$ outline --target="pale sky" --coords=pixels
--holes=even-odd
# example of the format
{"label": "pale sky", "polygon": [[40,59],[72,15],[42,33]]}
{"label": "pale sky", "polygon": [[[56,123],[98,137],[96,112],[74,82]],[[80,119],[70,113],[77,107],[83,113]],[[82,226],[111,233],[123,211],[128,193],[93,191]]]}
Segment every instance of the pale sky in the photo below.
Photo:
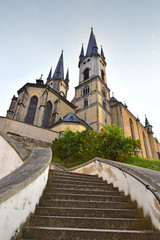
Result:
{"label": "pale sky", "polygon": [[52,65],[54,70],[63,48],[64,52],[64,61],[65,75],[68,66],[70,73],[70,89],[68,93],[68,100],[72,100],[74,96],[74,89],[78,84],[79,75],[78,62],[82,42],[86,50],[90,33],[90,28],[93,27],[99,49],[102,44],[107,63],[106,73],[107,75],[107,85],[114,94],[115,98],[123,103],[125,101],[129,109],[134,115],[139,117],[143,126],[146,113],[150,123],[153,127],[154,136],[160,141],[160,113],[159,109],[160,81],[160,0],[154,0],[66,0],[0,0],[0,80],[1,84],[0,93],[0,115],[5,116],[10,104],[10,101],[13,95],[17,95],[17,91],[28,82],[33,83],[42,74],[45,81]]}

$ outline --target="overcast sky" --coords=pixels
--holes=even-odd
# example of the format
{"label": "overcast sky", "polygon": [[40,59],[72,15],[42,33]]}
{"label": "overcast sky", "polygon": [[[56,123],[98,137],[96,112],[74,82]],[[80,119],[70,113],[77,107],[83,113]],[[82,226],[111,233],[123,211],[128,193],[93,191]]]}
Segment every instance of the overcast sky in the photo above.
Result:
{"label": "overcast sky", "polygon": [[17,90],[21,88],[27,82],[35,83],[35,81],[42,74],[45,81],[51,66],[55,69],[58,60],[62,49],[64,50],[64,62],[65,74],[68,66],[70,73],[70,89],[68,93],[68,101],[74,97],[74,87],[78,85],[79,72],[78,65],[78,60],[82,43],[83,43],[86,50],[90,33],[90,28],[93,27],[99,49],[102,44],[107,63],[106,73],[108,86],[116,98],[123,103],[125,101],[129,109],[134,115],[139,117],[143,126],[146,113],[150,123],[153,127],[154,135],[160,140],[160,113],[159,108],[160,96],[160,0],[154,0],[66,0],[0,0],[0,80],[1,84],[0,93],[0,115],[4,117],[9,107],[10,101],[13,95],[17,95]]}

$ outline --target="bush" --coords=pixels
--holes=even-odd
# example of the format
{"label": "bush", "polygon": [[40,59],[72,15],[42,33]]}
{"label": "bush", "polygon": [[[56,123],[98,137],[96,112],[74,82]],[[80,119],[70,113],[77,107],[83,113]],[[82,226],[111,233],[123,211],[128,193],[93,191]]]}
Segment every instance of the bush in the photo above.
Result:
{"label": "bush", "polygon": [[141,147],[139,140],[134,140],[128,137],[124,137],[121,128],[118,128],[114,123],[113,126],[108,125],[106,128],[104,125],[100,132],[95,131],[87,130],[80,132],[73,132],[69,129],[66,130],[61,138],[53,141],[52,147],[53,155],[59,159],[64,162],[69,162],[78,161],[82,159],[85,161],[89,160],[97,156],[119,161],[124,161],[132,156],[130,155],[137,153]]}

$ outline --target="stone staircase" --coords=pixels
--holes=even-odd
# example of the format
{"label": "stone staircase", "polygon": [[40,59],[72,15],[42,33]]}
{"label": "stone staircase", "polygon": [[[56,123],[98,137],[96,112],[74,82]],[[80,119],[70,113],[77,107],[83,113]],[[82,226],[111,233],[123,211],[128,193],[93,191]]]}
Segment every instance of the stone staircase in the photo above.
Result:
{"label": "stone staircase", "polygon": [[113,240],[121,240],[119,239],[128,240],[159,240],[158,233],[153,228],[149,219],[143,217],[143,213],[142,210],[138,209],[135,202],[131,202],[129,197],[124,195],[111,185],[108,184],[95,176],[50,170],[48,183],[39,204],[36,209],[35,214],[30,219],[27,225],[23,228],[21,239],[39,239],[47,240],[51,239],[58,240]]}

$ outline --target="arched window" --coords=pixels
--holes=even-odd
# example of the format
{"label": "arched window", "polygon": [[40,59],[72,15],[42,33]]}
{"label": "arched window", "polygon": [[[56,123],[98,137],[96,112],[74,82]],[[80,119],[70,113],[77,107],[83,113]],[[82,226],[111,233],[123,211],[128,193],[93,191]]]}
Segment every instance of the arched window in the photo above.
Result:
{"label": "arched window", "polygon": [[88,106],[88,99],[86,97],[84,100],[84,107]]}
{"label": "arched window", "polygon": [[104,82],[104,72],[105,71],[101,70],[101,77]]}
{"label": "arched window", "polygon": [[39,99],[35,96],[33,96],[30,101],[30,105],[29,106],[27,115],[26,119],[26,123],[28,123],[33,124],[36,111],[38,100]]}
{"label": "arched window", "polygon": [[48,101],[45,107],[43,118],[42,123],[42,127],[44,128],[48,128],[50,124],[51,119],[52,107],[52,103],[49,101]]}
{"label": "arched window", "polygon": [[86,68],[83,73],[84,75],[84,81],[88,79],[89,77],[89,70],[90,69]]}
{"label": "arched window", "polygon": [[83,95],[85,95],[89,93],[89,86],[88,85],[84,87],[83,90]]}
{"label": "arched window", "polygon": [[147,159],[148,158],[149,158],[148,148],[147,145],[146,138],[144,132],[143,133],[143,138],[145,149]]}
{"label": "arched window", "polygon": [[129,120],[130,124],[131,138],[134,139],[135,139],[135,135],[134,131],[133,120],[132,122],[131,117]]}

